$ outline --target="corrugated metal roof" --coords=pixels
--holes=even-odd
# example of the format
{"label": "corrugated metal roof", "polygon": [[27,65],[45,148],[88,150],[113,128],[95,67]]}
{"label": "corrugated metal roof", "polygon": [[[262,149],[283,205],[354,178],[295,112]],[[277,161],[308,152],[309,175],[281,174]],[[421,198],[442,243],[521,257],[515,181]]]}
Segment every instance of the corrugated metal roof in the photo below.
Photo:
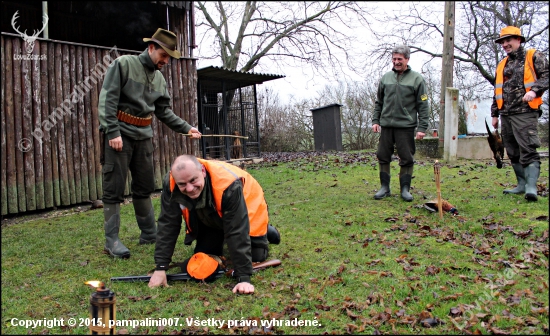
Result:
{"label": "corrugated metal roof", "polygon": [[262,84],[263,82],[286,77],[283,75],[267,74],[248,72],[242,72],[214,66],[211,66],[203,68],[197,70],[197,77],[203,87],[220,92],[222,91],[222,82],[226,82],[226,90],[230,90],[257,84]]}
{"label": "corrugated metal roof", "polygon": [[166,5],[168,6],[177,8],[182,9],[182,8],[188,10],[191,8],[191,1],[152,1],[152,3],[158,3],[162,5]]}

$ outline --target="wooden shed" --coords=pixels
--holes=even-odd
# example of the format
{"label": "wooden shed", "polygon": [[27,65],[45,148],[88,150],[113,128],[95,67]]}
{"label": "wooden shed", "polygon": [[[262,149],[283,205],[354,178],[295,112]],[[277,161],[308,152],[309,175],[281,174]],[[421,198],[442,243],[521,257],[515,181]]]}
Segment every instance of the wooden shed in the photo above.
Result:
{"label": "wooden shed", "polygon": [[[124,54],[139,54],[147,47],[142,38],[152,36],[158,27],[176,32],[183,58],[172,61],[162,71],[168,84],[174,112],[192,125],[197,125],[197,80],[196,59],[192,56],[195,45],[193,1],[122,2],[24,1],[1,1],[1,79],[2,85],[1,128],[1,215],[6,215],[79,204],[102,198],[102,178],[99,160],[99,143],[98,98],[106,68],[114,58]],[[155,186],[161,188],[163,176],[176,156],[183,154],[198,154],[199,143],[177,134],[153,117]]]}

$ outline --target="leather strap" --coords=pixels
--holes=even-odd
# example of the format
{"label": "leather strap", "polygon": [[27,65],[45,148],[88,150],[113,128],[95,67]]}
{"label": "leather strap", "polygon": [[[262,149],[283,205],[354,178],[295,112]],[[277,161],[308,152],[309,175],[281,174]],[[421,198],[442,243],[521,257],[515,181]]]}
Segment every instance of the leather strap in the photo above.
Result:
{"label": "leather strap", "polygon": [[141,127],[145,126],[149,126],[152,122],[152,115],[146,118],[137,117],[120,110],[119,110],[117,114],[117,119],[126,123],[137,126]]}

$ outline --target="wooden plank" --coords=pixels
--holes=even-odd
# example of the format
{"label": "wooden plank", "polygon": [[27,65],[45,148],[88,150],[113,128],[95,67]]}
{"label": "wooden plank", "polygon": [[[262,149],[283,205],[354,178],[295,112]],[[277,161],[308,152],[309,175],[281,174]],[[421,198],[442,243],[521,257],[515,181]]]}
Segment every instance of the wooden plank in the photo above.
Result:
{"label": "wooden plank", "polygon": [[[97,168],[98,177],[96,183],[97,183],[98,199],[101,199],[103,195],[103,182],[102,167],[100,164]],[[99,101],[99,96],[103,82],[104,76],[98,81],[96,88],[96,95],[98,103],[93,105],[97,110]],[[96,60],[96,64],[104,64],[102,59],[103,55],[101,49],[95,50]],[[99,116],[97,111],[97,123],[95,123],[99,138]],[[100,150],[98,142],[97,146],[97,150]],[[98,151],[98,159],[100,154]]]}
{"label": "wooden plank", "polygon": [[49,106],[49,99],[50,91],[48,78],[54,76],[47,76],[52,73],[49,70],[49,51],[51,43],[43,42],[41,44],[41,55],[45,56],[40,62],[40,74],[41,92],[40,99],[42,118],[41,130],[43,133],[43,141],[42,145],[43,153],[44,187],[44,208],[50,208],[54,206],[53,195],[52,162],[51,151],[51,137],[50,133],[52,126],[48,118],[52,110]]}
{"label": "wooden plank", "polygon": [[170,146],[168,136],[171,131],[163,122],[162,125],[162,130],[163,134],[162,141],[163,150],[164,158],[164,165],[162,168],[162,174],[164,175],[170,168],[171,161],[170,158],[171,158],[170,153]]}
{"label": "wooden plank", "polygon": [[176,15],[181,17],[180,23],[181,27],[180,30],[183,36],[180,40],[182,42],[181,46],[182,50],[182,55],[185,57],[189,57],[189,37],[188,39],[189,32],[187,28],[189,11],[182,11],[183,15]]}
{"label": "wooden plank", "polygon": [[61,193],[59,169],[60,164],[58,146],[59,143],[58,138],[58,129],[57,124],[58,120],[56,114],[57,103],[56,96],[56,80],[61,77],[56,71],[55,65],[56,61],[56,55],[55,50],[57,46],[53,43],[48,43],[48,69],[49,103],[49,120],[52,125],[50,132],[51,144],[50,148],[51,152],[51,165],[52,175],[53,205],[54,209],[61,204]]}
{"label": "wooden plank", "polygon": [[[181,118],[186,121],[183,117],[184,105],[184,95],[182,90],[181,67],[181,61],[175,59],[173,69],[174,94],[177,99],[177,104],[174,104],[174,112]],[[185,154],[184,152],[183,137],[179,134],[172,132],[173,143],[177,144],[176,145],[176,150],[175,157]]]}
{"label": "wooden plank", "polygon": [[78,84],[77,78],[78,72],[77,66],[76,47],[75,45],[69,45],[70,69],[70,87],[71,101],[73,104],[73,113],[71,114],[72,150],[72,162],[74,169],[74,185],[75,187],[74,202],[72,198],[73,204],[82,202],[82,182],[81,171],[80,148],[79,120],[78,117],[80,108],[78,100],[81,96],[81,94],[75,90]]}
{"label": "wooden plank", "polygon": [[[163,123],[159,119],[159,136],[160,134],[159,142],[159,146],[161,153],[161,173],[164,177],[164,175],[166,168],[169,163],[169,157],[170,157],[168,148],[167,144],[169,143],[167,138],[168,134],[168,127]],[[163,71],[162,73],[164,78],[166,82],[168,94],[170,94],[170,88]]]}
{"label": "wooden plank", "polygon": [[32,103],[32,113],[33,117],[32,121],[32,136],[30,139],[34,140],[33,150],[34,154],[35,188],[36,209],[44,209],[44,169],[43,150],[44,138],[42,126],[42,106],[41,97],[43,94],[41,88],[41,63],[40,58],[42,47],[46,43],[41,41],[36,41],[33,53],[34,57],[31,64],[32,68],[32,89],[31,93]]}
{"label": "wooden plank", "polygon": [[40,55],[44,55],[40,63],[40,98],[41,112],[42,112],[40,128],[43,134],[42,141],[42,158],[44,173],[44,208],[50,208],[54,206],[53,199],[52,167],[51,145],[50,128],[48,122],[49,106],[48,63],[48,43],[44,41],[45,42],[40,43]]}
{"label": "wooden plank", "polygon": [[159,173],[162,177],[164,176],[162,173],[164,169],[165,162],[164,161],[164,157],[163,134],[163,127],[162,129],[163,124],[159,119],[155,118],[154,117],[156,125],[156,134],[155,134],[158,146],[155,150],[157,151],[158,155],[158,165]]}
{"label": "wooden plank", "polygon": [[[70,204],[76,204],[77,200],[76,187],[75,185],[76,175],[73,156],[74,156],[73,148],[74,148],[72,128],[74,128],[72,121],[72,117],[75,113],[76,107],[72,102],[71,95],[72,90],[71,75],[74,74],[74,69],[71,69],[71,58],[72,60],[70,49],[68,45],[62,45],[63,53],[63,97],[64,101],[70,108],[71,113],[65,115],[64,119],[65,127],[65,139],[66,159],[68,174]],[[74,65],[74,58],[72,63]],[[75,48],[72,44],[71,47]]]}
{"label": "wooden plank", "polygon": [[[172,67],[176,60],[171,60],[170,66],[164,67],[165,76],[168,88],[168,91],[171,98],[171,106],[173,110],[175,103],[175,98],[174,93],[175,89],[173,83],[174,79],[173,78],[173,74]],[[176,153],[176,147],[174,144],[174,131],[168,127],[168,131],[167,135],[168,141],[168,149],[169,161],[170,165],[173,161]]]}
{"label": "wooden plank", "polygon": [[70,124],[66,121],[71,119],[65,110],[71,108],[70,103],[65,104],[64,100],[67,95],[68,89],[70,82],[68,78],[68,51],[68,45],[56,45],[56,60],[55,64],[56,86],[56,106],[64,112],[58,111],[64,116],[57,122],[58,128],[58,144],[60,175],[61,179],[60,183],[61,189],[61,205],[71,205],[71,198],[72,190],[74,190],[74,184],[73,182],[74,176],[68,162],[68,153],[70,153],[70,141],[66,134],[65,128],[70,128]]}
{"label": "wooden plank", "polygon": [[[88,199],[92,201],[97,199],[96,169],[96,165],[99,165],[99,155],[96,155],[95,144],[99,141],[98,136],[94,130],[98,128],[95,127],[97,120],[97,113],[94,121],[94,113],[92,105],[92,97],[96,92],[96,85],[97,79],[93,71],[93,67],[95,64],[90,63],[90,50],[94,48],[83,48],[83,65],[85,77],[84,86],[87,93],[84,100],[86,127],[86,135],[88,162],[88,182],[89,194]],[[97,98],[96,100],[96,111],[97,109]]]}
{"label": "wooden plank", "polygon": [[[22,82],[22,60],[14,61],[13,63],[14,71],[14,98],[15,130],[15,137],[17,149],[16,152],[17,181],[18,197],[18,212],[24,212],[27,210],[27,206],[25,190],[25,177],[24,173],[25,167],[24,155],[20,148],[23,138],[23,117],[24,109],[23,111]],[[22,54],[22,48],[20,39],[15,39],[13,44],[14,46],[14,54]]]}
{"label": "wooden plank", "polygon": [[166,161],[164,138],[164,125],[162,122],[158,121],[158,133],[159,155],[159,168],[161,176],[164,176],[165,173]]}
{"label": "wooden plank", "polygon": [[[187,71],[186,60],[180,60],[179,64],[180,72],[179,82],[182,99],[182,106],[181,117],[192,126],[198,128],[198,125],[192,124],[190,120],[188,115],[189,107],[188,97],[187,78]],[[182,154],[188,154],[187,137],[181,137],[180,141],[182,145]]]}
{"label": "wooden plank", "polygon": [[159,122],[157,118],[153,118],[152,124],[153,134],[152,140],[153,148],[153,164],[155,184],[156,189],[162,189],[162,179],[163,177],[161,173],[160,164],[160,155],[158,135],[159,135],[158,126]]}
{"label": "wooden plank", "polygon": [[88,168],[89,163],[87,152],[86,127],[87,121],[85,108],[84,105],[84,100],[88,89],[85,88],[84,83],[84,78],[88,75],[84,72],[83,55],[82,46],[76,46],[76,83],[73,90],[78,91],[78,95],[79,99],[78,104],[78,110],[75,114],[77,119],[78,131],[79,146],[78,160],[80,167],[81,199],[77,202],[79,203],[83,201],[90,200],[89,193]]}
{"label": "wooden plank", "polygon": [[[197,101],[197,75],[196,64],[194,60],[187,60],[187,83],[188,101],[190,102],[188,116],[190,123],[194,124],[198,124]],[[198,155],[198,146],[198,142],[191,143],[191,139],[187,139],[187,144],[188,154]]]}
{"label": "wooden plank", "polygon": [[14,38],[6,38],[5,47],[5,54],[10,56],[6,58],[5,68],[6,74],[5,86],[7,88],[5,101],[6,105],[5,111],[6,115],[6,143],[7,181],[8,209],[8,214],[19,213],[18,200],[17,177],[16,167],[17,167],[16,157],[17,143],[15,137],[16,133],[15,128],[14,101],[15,92],[14,83],[14,68],[15,68],[13,59],[14,51],[13,44]]}
{"label": "wooden plank", "polygon": [[23,115],[22,136],[22,142],[20,142],[20,148],[23,152],[25,185],[25,197],[27,206],[26,210],[35,210],[36,208],[34,155],[33,142],[32,144],[33,138],[31,134],[33,125],[32,120],[33,120],[32,99],[32,66],[31,61],[23,60],[21,62],[22,86],[22,111]]}
{"label": "wooden plank", "polygon": [[[187,78],[187,60],[181,60],[177,63],[179,64],[178,68],[180,72],[178,77],[179,79],[179,84],[180,90],[182,97],[182,107],[181,116],[185,121],[189,123],[193,126],[198,128],[198,124],[192,124],[189,117],[189,108],[188,91],[190,89],[186,86]],[[180,136],[179,140],[181,144],[182,148],[181,154],[188,154],[187,141],[186,137]]]}
{"label": "wooden plank", "polygon": [[[177,70],[178,64],[178,60],[170,59],[170,68],[168,69],[171,75],[173,97],[172,95],[172,109],[177,116],[180,116],[179,109],[181,101],[180,100],[180,96],[178,93],[179,89],[178,84],[178,74]],[[171,148],[173,148],[173,154],[171,162],[181,153],[181,148],[180,141],[181,136],[172,130],[171,130],[170,134],[170,138]]]}
{"label": "wooden plank", "polygon": [[[175,79],[174,88],[174,92],[178,97],[178,116],[186,121],[188,120],[184,118],[185,104],[185,92],[183,91],[182,72],[181,66],[182,62],[180,59],[175,62],[175,70],[174,75]],[[179,134],[174,133],[174,141],[178,146],[178,150],[175,157],[177,157],[186,153],[185,147],[185,141],[184,137]],[[190,126],[195,126],[194,124]]]}
{"label": "wooden plank", "polygon": [[128,169],[127,173],[127,177],[125,187],[124,196],[127,196],[131,194],[131,183],[132,179],[131,177],[131,173]]}
{"label": "wooden plank", "polygon": [[[185,85],[186,100],[188,104],[188,108],[185,112],[185,117],[189,124],[198,125],[198,123],[193,121],[192,114],[192,107],[190,103],[191,96],[190,95],[190,90],[192,90],[191,84],[190,71],[191,71],[190,66],[189,60],[184,60],[185,70],[184,87]],[[191,139],[187,138],[184,140],[186,141],[187,153],[185,154],[195,154],[193,150],[194,145]],[[197,144],[198,147],[198,141]]]}
{"label": "wooden plank", "polygon": [[[190,116],[192,121],[196,124],[200,121],[198,120],[197,101],[198,80],[197,79],[197,65],[196,60],[190,60],[191,67],[190,68],[190,79],[192,84],[189,92],[190,96]],[[196,143],[194,152],[197,153],[199,148],[198,143]]]}
{"label": "wooden plank", "polygon": [[0,113],[1,117],[1,127],[0,131],[1,137],[1,146],[0,150],[3,155],[1,162],[1,175],[0,186],[1,190],[0,194],[1,202],[1,210],[0,212],[2,216],[8,214],[7,179],[7,163],[6,156],[7,152],[6,145],[6,120],[5,111],[7,107],[6,98],[6,70],[4,66],[6,61],[5,49],[5,41],[4,36],[1,36],[0,41],[0,52],[1,64],[4,65],[1,69],[1,100],[2,104]]}
{"label": "wooden plank", "polygon": [[167,164],[166,162],[165,147],[164,135],[165,131],[165,126],[161,121],[157,119],[157,132],[158,142],[159,164],[159,168],[160,174],[163,178],[165,173],[165,168]]}

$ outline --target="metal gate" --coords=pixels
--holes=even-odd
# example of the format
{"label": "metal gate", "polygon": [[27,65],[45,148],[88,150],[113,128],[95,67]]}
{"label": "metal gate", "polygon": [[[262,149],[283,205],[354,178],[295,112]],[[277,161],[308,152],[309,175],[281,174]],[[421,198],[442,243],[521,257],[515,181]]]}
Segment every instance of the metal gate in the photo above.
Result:
{"label": "metal gate", "polygon": [[240,72],[214,67],[209,67],[197,70],[198,82],[198,96],[199,102],[198,107],[199,129],[204,135],[201,139],[202,156],[206,159],[217,159],[234,160],[244,158],[260,157],[260,139],[257,103],[256,85],[268,80],[284,77],[285,76],[247,73]]}

